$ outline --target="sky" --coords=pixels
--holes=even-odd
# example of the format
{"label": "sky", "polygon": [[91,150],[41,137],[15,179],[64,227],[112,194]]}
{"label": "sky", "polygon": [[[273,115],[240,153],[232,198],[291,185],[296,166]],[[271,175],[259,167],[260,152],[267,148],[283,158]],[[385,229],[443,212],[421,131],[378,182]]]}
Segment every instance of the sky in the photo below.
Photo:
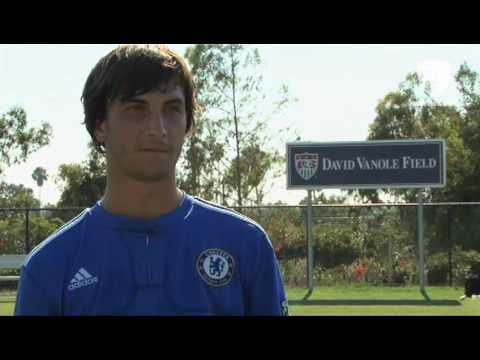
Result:
{"label": "sky", "polygon": [[[253,44],[259,51],[262,61],[258,70],[263,76],[265,93],[274,99],[281,85],[287,85],[291,96],[298,100],[270,120],[269,126],[273,134],[277,130],[288,126],[302,137],[302,141],[363,141],[368,135],[368,129],[376,114],[375,109],[378,103],[388,92],[396,90],[407,74],[416,70],[432,83],[433,98],[454,105],[459,104],[459,95],[454,82],[454,74],[464,61],[476,71],[480,71],[480,45],[384,44],[330,44],[326,45],[306,44]],[[49,176],[41,191],[42,203],[57,203],[61,193],[55,180],[60,164],[80,163],[87,159],[89,136],[83,124],[83,110],[80,99],[84,83],[90,71],[100,58],[115,48],[119,44],[77,44],[0,45],[0,114],[4,114],[13,106],[22,106],[27,112],[28,126],[38,127],[44,120],[53,127],[53,137],[51,143],[30,156],[27,162],[6,169],[2,180],[13,183],[20,183],[33,189],[38,196],[37,186],[30,176],[37,166],[45,167]],[[271,184],[266,203],[281,200],[294,206],[307,195],[305,190],[286,190],[286,175]],[[183,54],[190,44],[168,44],[175,50]],[[338,190],[326,190],[326,194],[339,194]],[[285,145],[278,143],[279,150],[285,153]],[[268,97],[263,109],[268,112]]]}

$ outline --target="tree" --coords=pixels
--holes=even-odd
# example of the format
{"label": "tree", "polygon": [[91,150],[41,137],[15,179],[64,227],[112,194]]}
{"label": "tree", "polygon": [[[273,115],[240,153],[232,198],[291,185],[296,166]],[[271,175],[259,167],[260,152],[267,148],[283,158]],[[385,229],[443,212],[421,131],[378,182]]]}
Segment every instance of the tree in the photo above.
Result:
{"label": "tree", "polygon": [[[347,197],[343,195],[331,195],[327,198],[323,192],[323,191],[318,192],[316,191],[312,191],[312,205],[327,204],[340,204],[344,203],[347,199]],[[299,205],[307,205],[308,201],[308,196],[304,197],[301,201],[300,199]]]}
{"label": "tree", "polygon": [[[369,139],[415,139],[442,138],[447,140],[447,184],[444,188],[427,189],[426,194],[427,201],[433,202],[456,201],[465,202],[478,201],[480,197],[480,85],[478,73],[470,68],[467,64],[463,64],[455,75],[455,79],[461,98],[461,104],[457,106],[440,103],[431,97],[429,82],[423,82],[418,74],[409,74],[398,90],[390,93],[377,105],[377,115],[370,127]],[[432,252],[451,251],[457,245],[466,250],[476,248],[474,244],[478,244],[478,214],[473,207],[433,207],[425,210],[426,238],[427,247]],[[401,226],[413,234],[416,226],[414,217],[407,208],[400,208]],[[388,189],[384,192],[409,202],[416,202],[416,190]],[[358,191],[363,200],[379,201],[378,191]]]}
{"label": "tree", "polygon": [[467,64],[462,64],[455,77],[458,89],[462,97],[462,122],[463,134],[466,150],[466,156],[468,160],[468,171],[464,173],[465,177],[463,184],[465,195],[464,194],[465,201],[478,201],[480,197],[480,80],[478,72],[473,71]]}
{"label": "tree", "polygon": [[42,123],[40,128],[27,128],[27,115],[25,110],[20,107],[14,107],[5,114],[0,115],[0,175],[2,174],[4,166],[9,167],[12,165],[24,162],[30,154],[47,145],[50,143],[52,132],[51,126],[47,123]]}
{"label": "tree", "polygon": [[38,167],[33,171],[32,176],[33,180],[37,183],[37,185],[39,188],[39,201],[41,205],[41,189],[44,183],[48,178],[48,177],[47,173],[45,169],[41,167]]}
{"label": "tree", "polygon": [[[264,181],[284,160],[275,151],[267,147],[272,141],[266,130],[268,121],[290,101],[287,87],[283,86],[280,92],[280,99],[274,102],[274,110],[268,115],[261,114],[258,106],[260,101],[264,102],[268,98],[262,91],[262,76],[255,73],[256,68],[261,62],[258,50],[242,45],[226,44],[206,45],[202,44],[187,49],[186,57],[191,65],[193,75],[197,85],[198,99],[201,109],[197,121],[198,131],[188,140],[184,164],[183,185],[195,189],[199,195],[205,192],[208,196],[217,200],[228,206],[237,205],[241,207],[247,200],[256,203],[264,196],[262,192]],[[256,158],[262,157],[260,163],[256,164],[248,157],[258,148],[262,151]],[[245,176],[248,170],[253,170],[254,176]]]}
{"label": "tree", "polygon": [[201,105],[196,115],[195,126],[190,135],[185,139],[183,160],[180,161],[182,170],[178,173],[178,180],[179,186],[187,192],[203,198],[207,200],[225,203],[222,188],[222,176],[221,163],[225,157],[226,147],[226,143],[221,140],[222,125],[221,121],[213,121],[208,117],[205,109],[216,106],[216,99],[205,95],[209,92],[204,88],[208,85],[203,78],[205,73],[198,69],[198,67],[205,66],[201,62],[204,58],[198,59],[198,53],[202,48],[202,44],[188,52],[186,57],[190,56],[193,62],[192,73],[196,81],[197,93],[197,101]]}
{"label": "tree", "polygon": [[39,203],[38,199],[35,199],[32,189],[28,188],[21,184],[9,184],[4,182],[0,182],[0,208],[34,208],[39,207],[40,203]]}
{"label": "tree", "polygon": [[[0,212],[0,254],[21,254],[25,253],[26,223],[26,211],[17,211],[23,209],[39,208],[40,204],[39,200],[35,198],[33,190],[20,185],[3,183],[0,183],[0,208],[9,208],[18,210],[16,211],[6,211]],[[30,249],[44,240],[64,223],[68,218],[62,220],[57,212],[47,212],[40,216],[38,211],[29,211],[28,216],[29,220],[28,233]]]}
{"label": "tree", "polygon": [[257,141],[253,137],[253,141],[242,148],[240,159],[234,158],[225,174],[225,183],[231,187],[238,186],[237,177],[238,170],[242,176],[242,181],[240,182],[242,199],[249,199],[251,194],[253,193],[252,203],[258,206],[262,204],[265,195],[263,189],[266,179],[266,175],[273,163],[282,163],[282,158],[277,151],[273,152],[268,152],[261,149]]}
{"label": "tree", "polygon": [[[380,101],[376,109],[377,115],[370,127],[368,139],[418,139],[441,138],[447,140],[447,184],[445,188],[429,189],[426,194],[427,201],[471,201],[480,196],[480,171],[478,151],[478,124],[480,123],[478,114],[479,104],[477,91],[476,74],[464,64],[457,74],[456,79],[458,87],[464,99],[464,106],[460,110],[456,106],[440,103],[432,98],[429,83],[423,81],[419,75],[415,73],[409,74],[404,82],[400,84],[399,89],[388,94]],[[385,189],[384,192],[411,202],[415,202],[417,190],[393,189]],[[379,202],[379,192],[375,190],[362,190],[357,192],[363,200]]]}
{"label": "tree", "polygon": [[[25,211],[4,211],[0,212],[0,254],[20,254],[25,252]],[[21,209],[35,208],[39,207],[39,201],[33,197],[33,190],[22,185],[10,184],[1,181],[0,186],[0,208]]]}
{"label": "tree", "polygon": [[95,148],[91,141],[89,144],[89,155],[87,160],[82,164],[63,164],[59,166],[59,173],[56,182],[59,185],[62,192],[60,199],[57,205],[59,207],[89,207],[96,203],[102,196],[106,185],[106,167],[104,158]]}

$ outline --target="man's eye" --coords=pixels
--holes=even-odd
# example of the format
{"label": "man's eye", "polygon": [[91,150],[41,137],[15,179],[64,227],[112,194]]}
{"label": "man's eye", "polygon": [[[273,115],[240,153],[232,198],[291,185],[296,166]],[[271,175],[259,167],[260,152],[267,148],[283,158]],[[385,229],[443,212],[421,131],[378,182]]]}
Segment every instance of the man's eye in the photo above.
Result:
{"label": "man's eye", "polygon": [[135,105],[128,106],[127,109],[129,111],[142,111],[144,107],[143,106],[142,104],[133,104]]}
{"label": "man's eye", "polygon": [[183,110],[181,106],[179,105],[172,105],[166,108],[168,109],[166,110],[177,113],[181,113]]}

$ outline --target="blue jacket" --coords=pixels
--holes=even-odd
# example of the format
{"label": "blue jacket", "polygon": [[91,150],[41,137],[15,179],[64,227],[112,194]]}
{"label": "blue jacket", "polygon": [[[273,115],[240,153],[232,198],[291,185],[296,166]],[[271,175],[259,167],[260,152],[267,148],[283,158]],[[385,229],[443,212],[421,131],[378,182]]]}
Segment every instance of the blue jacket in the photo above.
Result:
{"label": "blue jacket", "polygon": [[23,263],[15,312],[16,315],[259,315],[277,315],[288,314],[286,297],[276,257],[268,236],[258,224],[235,212],[193,197],[186,195],[182,205],[172,213],[153,220],[144,220],[114,215],[104,210],[100,200],[95,206],[84,211],[35,248]]}

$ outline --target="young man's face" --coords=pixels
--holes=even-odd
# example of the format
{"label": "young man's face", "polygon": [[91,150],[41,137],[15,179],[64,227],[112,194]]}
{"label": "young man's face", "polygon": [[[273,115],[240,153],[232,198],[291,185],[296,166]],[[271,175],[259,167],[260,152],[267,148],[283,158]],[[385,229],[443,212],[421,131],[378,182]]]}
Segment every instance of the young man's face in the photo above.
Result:
{"label": "young man's face", "polygon": [[127,99],[115,99],[108,108],[105,119],[97,129],[95,133],[98,140],[104,143],[108,165],[113,170],[111,175],[120,173],[135,180],[143,182],[154,182],[168,178],[174,178],[176,163],[181,152],[186,130],[186,120],[185,99],[181,86],[173,82],[167,86]]}

